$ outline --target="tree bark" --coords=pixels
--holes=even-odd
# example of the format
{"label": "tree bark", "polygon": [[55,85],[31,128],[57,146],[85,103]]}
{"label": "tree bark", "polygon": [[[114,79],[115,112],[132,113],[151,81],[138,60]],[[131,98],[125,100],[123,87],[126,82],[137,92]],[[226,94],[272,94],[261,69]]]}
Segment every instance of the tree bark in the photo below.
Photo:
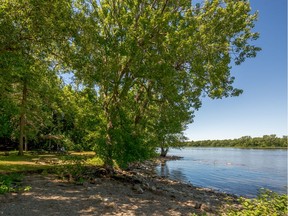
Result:
{"label": "tree bark", "polygon": [[113,172],[113,145],[112,136],[111,136],[113,128],[113,124],[111,114],[111,107],[109,110],[109,105],[108,103],[104,103],[105,116],[107,121],[107,123],[106,128],[107,132],[105,140],[106,146],[106,156],[104,160],[104,165],[105,167],[109,172]]}
{"label": "tree bark", "polygon": [[27,137],[25,132],[24,139],[24,151],[27,152],[28,150]]}
{"label": "tree bark", "polygon": [[167,148],[161,147],[161,151],[160,156],[162,157],[166,157],[169,149],[167,146]]}
{"label": "tree bark", "polygon": [[107,125],[107,131],[106,140],[107,150],[107,154],[104,162],[105,164],[106,169],[109,170],[113,170],[113,160],[112,158],[113,150],[111,134],[113,126],[112,123],[112,121],[109,121]]}
{"label": "tree bark", "polygon": [[20,122],[20,128],[19,145],[19,150],[18,155],[24,155],[23,148],[24,140],[25,136],[25,132],[26,116],[26,112],[27,94],[28,90],[27,89],[27,82],[25,79],[23,83],[22,98],[21,105]]}

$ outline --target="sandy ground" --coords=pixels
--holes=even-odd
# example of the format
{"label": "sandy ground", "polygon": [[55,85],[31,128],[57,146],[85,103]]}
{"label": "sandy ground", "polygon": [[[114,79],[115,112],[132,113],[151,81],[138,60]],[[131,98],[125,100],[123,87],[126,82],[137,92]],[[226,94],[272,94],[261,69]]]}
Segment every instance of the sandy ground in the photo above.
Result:
{"label": "sandy ground", "polygon": [[81,215],[85,216],[92,215],[158,215],[192,215],[193,212],[197,215],[220,215],[219,211],[229,202],[235,203],[235,197],[220,193],[204,188],[197,188],[191,185],[159,177],[153,174],[152,168],[153,164],[143,164],[132,168],[128,171],[119,171],[113,176],[97,175],[96,170],[94,176],[81,184],[77,184],[62,180],[54,175],[48,175],[32,174],[28,175],[24,178],[23,185],[27,185],[31,186],[31,190],[27,192],[0,195],[0,215],[27,216],[45,215],[62,216],[66,215],[72,216]]}

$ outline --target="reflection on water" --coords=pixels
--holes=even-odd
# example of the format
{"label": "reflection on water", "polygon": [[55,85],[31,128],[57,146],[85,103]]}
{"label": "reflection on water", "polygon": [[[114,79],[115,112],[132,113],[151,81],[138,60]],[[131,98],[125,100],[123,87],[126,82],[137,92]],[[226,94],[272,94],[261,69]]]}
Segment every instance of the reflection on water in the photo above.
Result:
{"label": "reflection on water", "polygon": [[185,148],[181,150],[172,149],[169,154],[183,157],[183,160],[170,161],[161,164],[156,169],[159,175],[191,183],[196,186],[201,186],[239,195],[251,197],[255,197],[257,195],[259,188],[267,188],[280,193],[287,193],[287,150],[256,150],[244,149],[222,148]]}
{"label": "reflection on water", "polygon": [[173,179],[177,179],[182,181],[189,182],[189,181],[185,175],[184,174],[181,168],[177,169],[178,170],[174,169],[170,171],[172,172],[170,174],[169,168],[167,164],[167,162],[161,162],[160,166],[158,168],[158,175],[160,175],[162,177],[168,177],[172,176]]}
{"label": "reflection on water", "polygon": [[169,169],[166,163],[167,162],[161,162],[160,167],[160,176],[163,177],[168,177],[169,175]]}

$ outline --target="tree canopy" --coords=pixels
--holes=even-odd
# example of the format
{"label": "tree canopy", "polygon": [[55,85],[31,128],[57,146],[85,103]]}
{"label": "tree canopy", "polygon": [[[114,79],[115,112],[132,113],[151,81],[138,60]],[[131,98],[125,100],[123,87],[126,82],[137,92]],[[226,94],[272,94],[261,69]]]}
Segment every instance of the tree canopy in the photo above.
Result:
{"label": "tree canopy", "polygon": [[[243,91],[233,87],[234,77],[230,75],[231,63],[240,64],[247,58],[255,57],[260,49],[252,44],[260,35],[252,31],[258,14],[252,14],[249,1],[222,0],[208,1],[195,5],[190,0],[140,1],[133,0],[121,1],[104,0],[98,1],[89,0],[41,1],[9,1],[1,0],[0,15],[0,85],[2,89],[1,97],[4,127],[2,136],[14,139],[11,131],[19,131],[20,153],[23,145],[23,138],[30,132],[29,140],[52,133],[60,135],[69,145],[83,145],[94,149],[104,160],[107,166],[113,166],[113,159],[121,166],[133,161],[147,158],[154,154],[155,148],[161,146],[165,147],[184,139],[183,132],[187,125],[193,121],[194,112],[201,107],[201,97],[205,95],[214,98],[237,96]],[[59,76],[66,72],[73,73],[75,83],[69,88],[65,87]],[[21,120],[17,123],[11,123],[17,114]],[[42,121],[37,122],[33,117],[42,115]],[[21,94],[20,101],[13,98],[15,94]],[[9,111],[4,108],[11,103],[13,108]],[[27,129],[33,124],[37,130]]]}

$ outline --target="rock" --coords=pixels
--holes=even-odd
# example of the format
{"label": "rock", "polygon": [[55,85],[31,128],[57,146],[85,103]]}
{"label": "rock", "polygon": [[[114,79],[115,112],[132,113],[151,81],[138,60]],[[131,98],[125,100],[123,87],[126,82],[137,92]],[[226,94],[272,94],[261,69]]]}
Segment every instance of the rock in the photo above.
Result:
{"label": "rock", "polygon": [[94,178],[90,180],[90,184],[101,184],[102,182],[103,181],[99,178]]}
{"label": "rock", "polygon": [[106,206],[106,208],[110,208],[117,209],[117,204],[114,202],[110,202],[112,203],[108,203]]}
{"label": "rock", "polygon": [[90,184],[86,181],[82,183],[83,186],[87,188],[88,188]]}
{"label": "rock", "polygon": [[151,191],[156,191],[157,190],[155,186],[152,186],[151,189]]}
{"label": "rock", "polygon": [[209,205],[203,204],[201,206],[201,210],[208,212],[211,211],[211,207]]}
{"label": "rock", "polygon": [[111,199],[107,198],[103,198],[104,203],[105,202],[112,201]]}
{"label": "rock", "polygon": [[139,176],[135,176],[137,177],[134,177],[132,181],[133,181],[133,183],[137,184],[141,184],[143,181],[143,179]]}
{"label": "rock", "polygon": [[176,198],[176,196],[172,194],[172,195],[169,196],[174,199]]}
{"label": "rock", "polygon": [[[54,185],[54,183],[50,182],[49,182],[44,185],[47,187],[53,187]],[[58,186],[63,186],[63,184],[58,184]]]}
{"label": "rock", "polygon": [[173,210],[176,210],[180,207],[177,205],[173,205],[169,208]]}
{"label": "rock", "polygon": [[195,204],[194,208],[197,209],[201,209],[202,203],[195,203]]}
{"label": "rock", "polygon": [[144,193],[144,191],[139,184],[135,184],[132,189],[136,191],[136,192],[140,194]]}
{"label": "rock", "polygon": [[146,182],[142,185],[146,188],[149,189],[150,188],[150,184],[147,182]]}
{"label": "rock", "polygon": [[166,187],[168,188],[163,189],[170,193],[174,194],[178,194],[180,192],[172,188]]}

